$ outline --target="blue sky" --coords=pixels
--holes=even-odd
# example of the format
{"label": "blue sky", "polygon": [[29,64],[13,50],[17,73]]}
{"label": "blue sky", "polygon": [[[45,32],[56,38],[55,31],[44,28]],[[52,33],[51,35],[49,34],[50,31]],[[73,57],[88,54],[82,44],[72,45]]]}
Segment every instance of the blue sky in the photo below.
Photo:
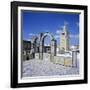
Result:
{"label": "blue sky", "polygon": [[[79,14],[63,13],[47,12],[43,12],[37,11],[39,12],[35,11],[23,11],[22,14],[23,26],[22,24],[23,38],[25,40],[30,40],[28,39],[32,38],[33,35],[37,35],[42,32],[49,32],[53,34],[56,39],[58,44],[60,43],[60,31],[62,31],[61,29],[65,22],[69,23],[68,24],[69,30],[68,30],[70,34],[70,44],[73,45],[78,45],[79,43]],[[50,43],[50,38],[48,37],[46,38],[45,39],[45,43],[48,44]]]}

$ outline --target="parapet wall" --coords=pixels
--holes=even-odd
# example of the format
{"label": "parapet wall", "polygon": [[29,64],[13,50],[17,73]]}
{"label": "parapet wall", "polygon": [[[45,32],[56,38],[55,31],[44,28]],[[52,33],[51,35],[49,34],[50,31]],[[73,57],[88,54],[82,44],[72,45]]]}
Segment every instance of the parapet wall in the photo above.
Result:
{"label": "parapet wall", "polygon": [[54,63],[66,66],[72,66],[72,57],[68,57],[58,56],[54,56]]}

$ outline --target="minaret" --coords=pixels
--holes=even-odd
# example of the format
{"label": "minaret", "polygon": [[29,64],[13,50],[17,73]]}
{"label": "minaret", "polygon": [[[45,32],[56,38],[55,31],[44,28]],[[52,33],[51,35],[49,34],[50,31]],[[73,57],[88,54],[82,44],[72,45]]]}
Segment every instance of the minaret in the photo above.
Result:
{"label": "minaret", "polygon": [[63,29],[63,30],[60,34],[60,52],[63,53],[64,53],[64,52],[69,50],[69,34],[67,24],[64,24]]}

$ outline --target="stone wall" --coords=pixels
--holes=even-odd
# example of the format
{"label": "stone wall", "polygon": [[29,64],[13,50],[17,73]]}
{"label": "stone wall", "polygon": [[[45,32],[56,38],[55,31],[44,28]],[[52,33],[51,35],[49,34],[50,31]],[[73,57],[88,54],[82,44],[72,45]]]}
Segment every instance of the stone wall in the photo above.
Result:
{"label": "stone wall", "polygon": [[54,56],[54,60],[53,63],[62,65],[67,66],[72,66],[72,57],[68,57],[58,56]]}
{"label": "stone wall", "polygon": [[56,56],[54,56],[54,62],[55,64],[59,64],[64,65],[64,57]]}
{"label": "stone wall", "polygon": [[72,66],[72,58],[70,57],[66,57],[64,63],[65,66]]}

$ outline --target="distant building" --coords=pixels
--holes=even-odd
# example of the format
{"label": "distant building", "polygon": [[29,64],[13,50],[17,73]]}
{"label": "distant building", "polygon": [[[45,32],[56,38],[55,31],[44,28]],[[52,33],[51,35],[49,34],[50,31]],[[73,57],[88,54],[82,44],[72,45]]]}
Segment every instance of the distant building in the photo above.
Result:
{"label": "distant building", "polygon": [[42,52],[46,53],[50,53],[51,51],[51,47],[49,46],[44,46],[43,50],[45,50]]}
{"label": "distant building", "polygon": [[31,48],[31,41],[29,41],[23,40],[23,50],[30,50]]}
{"label": "distant building", "polygon": [[29,58],[30,51],[31,49],[31,41],[29,41],[23,40],[23,60],[28,60]]}
{"label": "distant building", "polygon": [[60,52],[63,53],[64,53],[64,52],[69,50],[69,34],[67,25],[64,25],[63,28],[63,30],[60,35]]}

